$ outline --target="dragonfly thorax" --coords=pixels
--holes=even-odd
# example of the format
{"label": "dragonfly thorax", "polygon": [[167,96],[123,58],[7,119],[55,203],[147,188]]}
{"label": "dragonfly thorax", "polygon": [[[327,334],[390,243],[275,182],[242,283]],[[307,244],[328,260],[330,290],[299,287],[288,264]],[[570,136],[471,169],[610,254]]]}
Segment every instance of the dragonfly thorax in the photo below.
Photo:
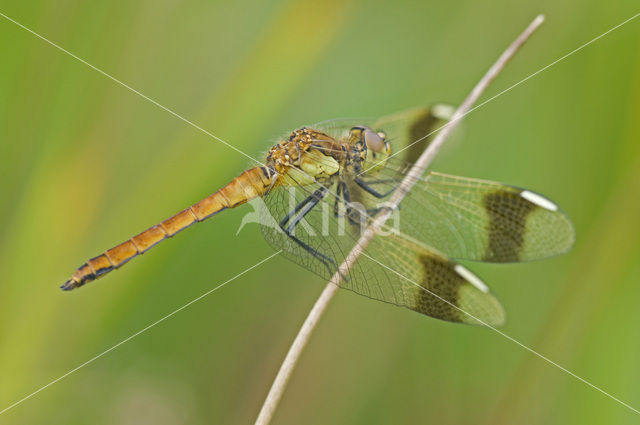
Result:
{"label": "dragonfly thorax", "polygon": [[282,177],[282,183],[289,185],[305,185],[334,179],[339,173],[343,179],[348,175],[355,176],[368,169],[372,171],[384,166],[385,161],[389,154],[389,145],[383,132],[375,132],[369,128],[357,126],[351,129],[348,133],[341,137],[335,138],[321,131],[304,127],[293,131],[287,139],[281,141],[271,148],[267,156],[267,165],[270,170]]}
{"label": "dragonfly thorax", "polygon": [[301,160],[305,155],[313,146],[316,141],[327,141],[334,140],[326,134],[309,129],[303,127],[291,133],[289,138],[281,141],[270,149],[267,155],[266,163],[271,169],[279,174],[285,174],[290,167],[299,167],[301,164]]}

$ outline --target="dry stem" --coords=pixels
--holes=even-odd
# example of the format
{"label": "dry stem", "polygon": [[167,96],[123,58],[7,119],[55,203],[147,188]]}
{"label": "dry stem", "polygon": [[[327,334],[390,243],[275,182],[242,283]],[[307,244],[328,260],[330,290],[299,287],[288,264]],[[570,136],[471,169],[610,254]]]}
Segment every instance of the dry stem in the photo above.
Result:
{"label": "dry stem", "polygon": [[455,128],[460,120],[471,108],[488,86],[533,33],[544,21],[544,15],[538,15],[524,31],[503,53],[473,89],[468,96],[457,109],[450,122],[445,125],[411,168],[392,196],[388,204],[389,208],[379,214],[365,231],[345,260],[331,279],[314,305],[302,326],[287,354],[273,383],[256,421],[255,425],[267,425],[271,420],[294,368],[316,325],[339,287],[343,275],[347,274],[349,270],[369,243],[389,217],[394,209],[403,199],[433,160],[448,137]]}

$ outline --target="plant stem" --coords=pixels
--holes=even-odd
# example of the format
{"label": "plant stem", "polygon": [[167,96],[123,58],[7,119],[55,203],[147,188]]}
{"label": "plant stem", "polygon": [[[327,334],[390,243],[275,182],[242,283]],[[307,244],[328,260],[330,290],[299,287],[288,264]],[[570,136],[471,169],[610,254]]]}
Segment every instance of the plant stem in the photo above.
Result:
{"label": "plant stem", "polygon": [[431,163],[444,143],[463,117],[469,112],[471,108],[488,86],[503,69],[508,62],[542,23],[544,19],[544,15],[538,15],[516,40],[507,48],[477,84],[458,108],[449,122],[443,127],[414,164],[393,194],[387,205],[387,209],[376,216],[371,225],[367,227],[354,247],[329,282],[312,308],[295,339],[284,360],[272,385],[255,423],[257,425],[269,425],[295,366],[314,329],[339,287],[343,276],[348,274],[348,271],[395,209]]}

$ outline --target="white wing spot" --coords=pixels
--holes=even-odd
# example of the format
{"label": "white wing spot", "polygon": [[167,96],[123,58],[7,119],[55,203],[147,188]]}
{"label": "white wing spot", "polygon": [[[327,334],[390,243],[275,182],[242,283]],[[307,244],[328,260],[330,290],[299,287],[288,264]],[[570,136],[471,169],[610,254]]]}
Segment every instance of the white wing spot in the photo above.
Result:
{"label": "white wing spot", "polygon": [[559,208],[557,205],[548,199],[542,196],[527,190],[523,190],[520,195],[525,199],[541,207],[551,211],[555,211]]}
{"label": "white wing spot", "polygon": [[452,106],[447,104],[436,104],[431,107],[431,111],[433,115],[437,118],[444,120],[448,120],[452,118],[454,113],[456,109]]}
{"label": "white wing spot", "polygon": [[488,286],[478,277],[462,265],[458,264],[454,268],[455,272],[459,274],[460,276],[473,285],[482,292],[486,293],[490,292]]}

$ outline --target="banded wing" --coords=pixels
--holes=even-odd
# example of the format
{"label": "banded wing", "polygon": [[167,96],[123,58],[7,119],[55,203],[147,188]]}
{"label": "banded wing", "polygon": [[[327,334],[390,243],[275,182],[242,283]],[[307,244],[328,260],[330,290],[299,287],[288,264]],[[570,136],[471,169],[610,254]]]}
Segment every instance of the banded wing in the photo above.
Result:
{"label": "banded wing", "polygon": [[378,276],[383,269],[386,274],[384,278],[390,287],[401,292],[397,304],[426,315],[451,322],[500,326],[505,322],[505,313],[500,303],[485,284],[475,275],[463,266],[447,258],[433,249],[403,234],[391,233],[387,235],[377,235],[364,253],[364,258],[370,263],[365,266]]}
{"label": "banded wing", "polygon": [[[404,307],[435,318],[453,322],[476,324],[481,323],[497,326],[504,322],[504,312],[499,302],[478,278],[462,266],[455,263],[428,246],[403,234],[389,234],[376,236],[344,277],[341,287],[370,298]],[[307,186],[281,187],[274,188],[264,199],[266,207],[264,211],[261,227],[266,240],[274,247],[281,249],[288,258],[328,280],[333,275],[355,244],[360,234],[360,225],[365,226],[370,222],[365,211],[351,210],[342,200],[342,194],[337,193],[339,184],[327,187],[315,183]],[[294,221],[293,234],[286,233]]]}
{"label": "banded wing", "polygon": [[352,127],[357,125],[366,126],[376,131],[380,130],[384,131],[392,146],[393,153],[397,154],[397,158],[408,163],[413,163],[432,140],[435,134],[451,117],[454,111],[453,107],[443,104],[436,104],[426,107],[417,107],[375,119],[341,119],[324,121],[313,125],[312,128],[325,132],[338,140],[342,139]]}
{"label": "banded wing", "polygon": [[[535,260],[551,257],[567,252],[575,241],[574,228],[568,216],[552,201],[532,191],[492,181],[462,177],[429,171],[424,178],[418,181],[400,206],[399,229],[455,259],[502,263]],[[375,176],[363,176],[376,191],[390,191],[401,181],[409,167],[392,158],[384,169]],[[362,195],[364,203],[381,202]]]}

